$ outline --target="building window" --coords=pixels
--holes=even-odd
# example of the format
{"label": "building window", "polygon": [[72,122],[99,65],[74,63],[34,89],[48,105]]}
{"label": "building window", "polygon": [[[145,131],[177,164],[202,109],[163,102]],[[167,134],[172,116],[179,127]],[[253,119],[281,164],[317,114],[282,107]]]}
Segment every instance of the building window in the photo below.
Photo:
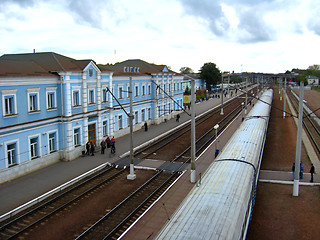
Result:
{"label": "building window", "polygon": [[149,108],[147,109],[148,113],[148,119],[151,119],[151,109]]}
{"label": "building window", "polygon": [[145,91],[145,85],[143,85],[142,88],[142,95],[144,96],[146,94]]}
{"label": "building window", "polygon": [[56,107],[55,104],[55,96],[54,92],[51,92],[47,93],[47,109],[52,109]]}
{"label": "building window", "polygon": [[103,125],[102,128],[103,132],[103,136],[107,136],[108,134],[108,127],[107,129],[108,125],[107,123],[108,123],[107,119],[106,121],[103,121]]}
{"label": "building window", "polygon": [[5,106],[4,110],[5,108],[5,114],[3,115],[11,115],[15,114],[14,96],[5,96],[4,99],[5,99],[4,102]]}
{"label": "building window", "polygon": [[145,109],[142,109],[141,112],[141,121],[144,122],[145,120]]}
{"label": "building window", "polygon": [[89,77],[92,77],[93,75],[93,69],[89,69]]}
{"label": "building window", "polygon": [[108,101],[107,96],[107,89],[103,89],[102,96],[102,102],[107,102]]}
{"label": "building window", "polygon": [[169,84],[169,92],[171,92],[171,84]]}
{"label": "building window", "polygon": [[148,85],[148,95],[151,95],[151,85]]}
{"label": "building window", "polygon": [[119,129],[122,129],[123,128],[122,121],[122,115],[119,115],[118,118],[118,123]]}
{"label": "building window", "polygon": [[119,99],[123,99],[123,87],[121,86],[119,86],[118,91],[118,97]]}
{"label": "building window", "polygon": [[17,160],[16,147],[16,143],[12,143],[7,145],[7,157],[8,165],[9,167],[13,165],[17,164]]}
{"label": "building window", "polygon": [[75,128],[74,131],[74,146],[77,147],[75,146],[80,146],[80,128]]}
{"label": "building window", "polygon": [[72,96],[72,105],[75,106],[80,106],[80,94],[79,90],[75,90],[77,91],[73,91]]}
{"label": "building window", "polygon": [[94,104],[95,102],[95,93],[94,89],[89,89],[89,104]]}
{"label": "building window", "polygon": [[135,124],[139,123],[138,122],[138,111],[136,111],[135,114],[134,118],[135,116]]}
{"label": "building window", "polygon": [[37,111],[39,110],[38,105],[38,94],[36,93],[32,93],[28,94],[29,96],[29,112]]}
{"label": "building window", "polygon": [[38,143],[38,137],[33,137],[35,138],[31,138],[30,141],[30,153],[31,159],[37,158],[39,156],[38,149],[39,144]]}
{"label": "building window", "polygon": [[135,86],[135,96],[136,98],[139,94],[139,90],[138,86]]}
{"label": "building window", "polygon": [[57,150],[56,143],[56,133],[49,133],[49,152],[51,153],[56,151]]}

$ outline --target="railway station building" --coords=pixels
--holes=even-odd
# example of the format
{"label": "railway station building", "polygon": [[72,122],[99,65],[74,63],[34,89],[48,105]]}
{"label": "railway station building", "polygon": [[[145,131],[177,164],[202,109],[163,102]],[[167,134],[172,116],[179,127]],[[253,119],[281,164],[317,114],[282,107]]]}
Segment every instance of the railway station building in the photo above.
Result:
{"label": "railway station building", "polygon": [[69,161],[81,155],[88,140],[98,146],[107,135],[118,137],[129,133],[129,119],[127,114],[130,112],[129,79],[132,79],[134,130],[139,130],[145,122],[149,124],[158,124],[166,119],[170,119],[180,112],[183,105],[183,76],[168,69],[166,65],[151,64],[141,60],[129,60],[111,65],[96,64],[94,60],[78,60],[52,52],[44,52],[40,53],[16,54],[5,54],[0,57],[0,169],[0,183],[60,160]]}

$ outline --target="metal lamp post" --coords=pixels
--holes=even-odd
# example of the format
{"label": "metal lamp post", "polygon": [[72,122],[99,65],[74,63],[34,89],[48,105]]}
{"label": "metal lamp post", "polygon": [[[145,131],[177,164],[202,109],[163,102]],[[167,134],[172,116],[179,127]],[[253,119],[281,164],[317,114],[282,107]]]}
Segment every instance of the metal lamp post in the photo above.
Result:
{"label": "metal lamp post", "polygon": [[133,107],[132,109],[133,100],[132,93],[133,95],[132,82],[132,77],[129,78],[130,89],[129,93],[130,101],[130,118],[129,116],[130,122],[130,174],[126,176],[128,180],[132,180],[136,179],[136,175],[134,173],[134,169],[133,152]]}

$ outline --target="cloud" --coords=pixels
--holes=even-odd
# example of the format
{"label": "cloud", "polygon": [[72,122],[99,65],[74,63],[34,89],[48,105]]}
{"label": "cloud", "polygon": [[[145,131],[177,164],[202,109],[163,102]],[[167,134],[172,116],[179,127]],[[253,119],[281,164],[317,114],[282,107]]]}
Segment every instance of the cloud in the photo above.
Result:
{"label": "cloud", "polygon": [[[271,11],[274,1],[266,0],[244,0],[240,1],[232,0],[219,0],[221,1],[204,0],[200,2],[196,0],[179,0],[183,6],[186,13],[197,17],[205,21],[208,25],[211,32],[218,37],[223,38],[242,43],[250,43],[263,42],[271,40],[270,34],[272,31],[272,27],[268,26],[264,20],[264,15]],[[232,16],[225,11],[227,9],[233,9]]]}
{"label": "cloud", "polygon": [[224,35],[224,33],[229,27],[229,22],[224,13],[220,4],[216,1],[208,0],[204,0],[200,2],[197,0],[180,0],[187,14],[189,14],[202,19],[208,24],[209,28],[215,35],[220,36]]}

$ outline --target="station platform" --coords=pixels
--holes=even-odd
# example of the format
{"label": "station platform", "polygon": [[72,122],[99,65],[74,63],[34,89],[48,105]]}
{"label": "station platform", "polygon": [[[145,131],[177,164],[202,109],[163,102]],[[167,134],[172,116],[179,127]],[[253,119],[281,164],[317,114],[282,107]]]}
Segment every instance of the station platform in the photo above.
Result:
{"label": "station platform", "polygon": [[[130,135],[126,135],[116,139],[116,154],[110,154],[110,149],[106,149],[105,154],[101,154],[100,152],[96,152],[94,156],[85,155],[71,161],[65,162],[61,161],[32,172],[20,177],[4,183],[0,184],[0,216],[1,216],[23,204],[36,198],[57,187],[107,162],[113,163],[126,156],[129,150],[130,142]],[[190,116],[184,112],[180,114],[179,123],[174,118],[157,125],[152,125],[148,127],[148,131],[140,130],[133,133],[134,148],[143,144],[169,131],[190,120]],[[196,116],[206,112],[221,103],[221,99],[215,98],[210,99],[196,104]],[[164,163],[149,163],[150,167],[157,164],[160,165]],[[139,166],[144,165],[140,163]]]}

